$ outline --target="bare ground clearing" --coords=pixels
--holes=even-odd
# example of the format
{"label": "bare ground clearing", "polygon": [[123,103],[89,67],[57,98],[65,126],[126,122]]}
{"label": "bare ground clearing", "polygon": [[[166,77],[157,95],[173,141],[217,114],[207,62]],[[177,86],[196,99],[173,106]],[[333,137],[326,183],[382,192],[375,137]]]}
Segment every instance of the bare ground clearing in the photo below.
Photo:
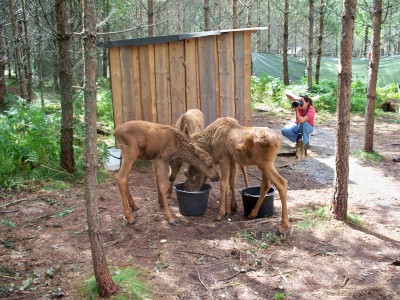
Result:
{"label": "bare ground clearing", "polygon": [[[362,227],[329,220],[318,222],[306,214],[305,210],[328,205],[333,196],[333,186],[335,163],[335,121],[320,121],[311,140],[312,147],[308,158],[299,162],[293,157],[278,157],[276,164],[279,171],[289,182],[288,205],[291,224],[290,233],[278,243],[261,238],[279,227],[280,207],[279,195],[275,194],[275,215],[271,218],[249,221],[244,217],[240,194],[244,185],[240,172],[237,185],[238,212],[228,220],[215,222],[219,196],[219,184],[213,182],[207,212],[201,217],[180,216],[175,193],[170,200],[170,207],[179,222],[178,226],[170,227],[165,220],[163,212],[158,205],[154,176],[151,164],[143,164],[135,168],[130,178],[130,188],[140,209],[136,214],[138,222],[134,225],[126,225],[122,216],[122,207],[116,182],[112,180],[99,185],[100,212],[104,245],[109,265],[118,267],[133,266],[142,270],[143,278],[153,291],[151,299],[272,299],[278,293],[284,294],[286,299],[400,299],[400,163],[393,162],[392,157],[399,157],[400,129],[393,121],[397,115],[376,120],[375,149],[385,157],[381,163],[366,163],[350,157],[349,211],[357,215],[362,221]],[[78,286],[92,274],[91,252],[87,233],[83,185],[66,191],[50,192],[43,191],[14,193],[12,197],[4,190],[0,195],[0,205],[20,199],[31,199],[1,210],[0,218],[15,222],[16,227],[1,225],[0,244],[0,298],[15,299],[80,299]],[[278,131],[293,114],[257,112],[253,114],[253,125],[268,126]],[[362,145],[364,120],[353,116],[351,126],[351,150],[360,149]],[[261,174],[256,168],[249,168],[250,185],[258,185]],[[74,209],[71,213],[54,218],[54,213],[69,207]],[[292,145],[282,138],[282,151],[293,151]],[[306,222],[314,225],[304,230]],[[183,180],[181,173],[177,183]]]}

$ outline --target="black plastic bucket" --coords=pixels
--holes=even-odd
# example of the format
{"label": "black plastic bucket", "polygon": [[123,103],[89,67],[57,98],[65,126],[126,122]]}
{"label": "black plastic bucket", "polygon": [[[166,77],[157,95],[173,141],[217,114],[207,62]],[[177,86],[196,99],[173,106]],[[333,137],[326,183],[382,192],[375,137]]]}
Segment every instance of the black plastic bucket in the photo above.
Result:
{"label": "black plastic bucket", "polygon": [[209,194],[211,189],[211,185],[204,183],[199,191],[194,191],[190,192],[184,190],[184,184],[182,183],[174,185],[177,197],[180,214],[187,216],[199,216],[203,215],[206,211],[208,203]]}
{"label": "black plastic bucket", "polygon": [[[256,204],[258,199],[260,196],[260,186],[255,186],[253,187],[249,187],[242,190],[241,192],[245,216],[249,215]],[[264,199],[257,214],[257,218],[269,217],[274,214],[274,194],[276,190],[275,187],[271,186]]]}

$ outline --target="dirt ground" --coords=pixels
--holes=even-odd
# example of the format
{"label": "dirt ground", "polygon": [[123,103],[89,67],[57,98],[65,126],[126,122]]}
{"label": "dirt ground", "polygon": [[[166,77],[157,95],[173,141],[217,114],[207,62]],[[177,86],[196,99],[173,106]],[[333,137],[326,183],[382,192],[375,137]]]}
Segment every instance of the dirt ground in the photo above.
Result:
{"label": "dirt ground", "polygon": [[[365,162],[350,156],[348,211],[359,217],[362,222],[360,226],[329,220],[322,220],[307,212],[329,205],[332,198],[335,166],[335,120],[318,119],[318,124],[311,139],[311,148],[306,159],[299,161],[294,157],[278,156],[276,164],[278,170],[288,181],[288,207],[291,226],[287,235],[279,240],[272,233],[278,228],[281,216],[279,194],[275,193],[275,213],[273,217],[246,221],[239,191],[244,187],[242,176],[239,171],[236,195],[238,202],[238,213],[220,222],[215,220],[220,193],[218,183],[213,183],[207,210],[203,217],[185,217],[180,215],[175,193],[170,200],[170,207],[178,222],[178,226],[168,225],[158,204],[156,186],[151,164],[142,164],[135,168],[130,178],[130,189],[140,209],[136,214],[138,223],[126,226],[122,214],[122,207],[117,186],[113,179],[98,186],[103,241],[109,266],[127,267],[132,266],[142,270],[142,279],[147,282],[152,291],[151,299],[247,299],[400,299],[400,163],[392,160],[400,155],[400,126],[392,121],[400,118],[396,114],[375,120],[375,149],[384,156],[383,162]],[[91,253],[85,215],[84,186],[77,186],[69,190],[52,192],[43,191],[12,193],[3,190],[0,195],[0,205],[23,199],[30,199],[14,205],[0,208],[0,230],[0,298],[15,299],[81,299],[78,288],[92,273]],[[259,111],[253,114],[253,125],[271,127],[278,131],[292,117],[292,113]],[[364,119],[353,116],[351,124],[351,152],[362,147]],[[261,175],[257,168],[249,167],[250,185],[259,185]],[[293,145],[282,137],[282,153],[294,152]],[[4,220],[15,222],[15,227],[6,224]],[[181,173],[177,182],[184,181]]]}

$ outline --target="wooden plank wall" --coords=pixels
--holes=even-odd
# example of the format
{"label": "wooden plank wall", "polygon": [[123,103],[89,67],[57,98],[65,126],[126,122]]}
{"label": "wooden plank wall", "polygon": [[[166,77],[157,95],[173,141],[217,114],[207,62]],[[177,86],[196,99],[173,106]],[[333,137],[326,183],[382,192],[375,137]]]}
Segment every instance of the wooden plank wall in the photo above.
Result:
{"label": "wooden plank wall", "polygon": [[236,118],[242,125],[251,126],[251,31],[230,31],[218,35],[193,38],[175,42],[160,44],[151,44],[143,46],[134,46],[114,47],[110,49],[110,64],[114,117],[115,127],[130,120],[138,119],[165,124],[174,124],[182,113],[191,108],[199,108],[204,112],[206,126],[222,115]]}

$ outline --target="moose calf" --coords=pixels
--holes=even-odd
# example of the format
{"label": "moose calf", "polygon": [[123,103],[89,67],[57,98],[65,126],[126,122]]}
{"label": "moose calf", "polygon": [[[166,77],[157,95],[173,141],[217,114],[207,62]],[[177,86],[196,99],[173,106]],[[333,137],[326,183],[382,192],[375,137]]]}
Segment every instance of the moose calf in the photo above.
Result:
{"label": "moose calf", "polygon": [[[208,126],[203,131],[197,132],[190,136],[191,139],[196,145],[212,154],[213,153],[212,142],[213,135],[218,128],[225,120],[225,118],[219,118]],[[184,173],[187,178],[184,184],[185,190],[190,191],[196,191],[200,189],[202,185],[208,178],[202,173],[198,171],[195,167],[191,165],[188,170]],[[231,192],[232,197],[231,206],[232,211],[236,211],[236,201],[235,196],[236,188],[236,184],[237,164],[233,163],[230,167],[231,167],[229,174],[229,181]],[[246,187],[250,186],[249,185],[248,178],[246,168],[246,166],[240,165],[241,171],[243,175]],[[237,120],[229,117],[229,121],[239,124]]]}
{"label": "moose calf", "polygon": [[195,166],[201,172],[215,181],[219,180],[219,175],[212,157],[209,153],[191,143],[185,135],[177,129],[168,125],[164,125],[143,121],[129,121],[117,127],[114,133],[117,142],[117,146],[121,149],[122,155],[122,164],[120,169],[116,175],[116,179],[119,187],[124,211],[124,215],[130,225],[135,221],[131,214],[129,207],[134,211],[139,210],[135,203],[128,188],[128,177],[136,159],[149,160],[153,160],[158,190],[158,203],[163,207],[167,220],[169,224],[177,224],[172,216],[167,201],[168,179],[167,168],[171,163],[185,161]]}
{"label": "moose calf", "polygon": [[[255,206],[248,217],[255,218],[266,194],[270,187],[271,181],[278,189],[282,205],[282,219],[279,231],[284,234],[289,225],[287,207],[287,181],[277,171],[274,165],[274,162],[280,147],[280,140],[278,134],[266,127],[244,127],[239,125],[236,119],[227,117],[218,119],[203,131],[210,129],[206,137],[196,134],[191,138],[204,149],[211,153],[215,161],[219,162],[221,169],[221,179],[220,183],[221,197],[219,211],[217,215],[217,220],[222,220],[225,214],[236,210],[236,201],[233,188],[232,195],[232,200],[229,208],[227,198],[227,192],[228,178],[232,189],[236,184],[236,163],[242,165],[256,165],[262,172],[262,181],[260,189],[260,196]],[[196,175],[192,168],[188,178],[185,183],[185,189],[190,190]]]}
{"label": "moose calf", "polygon": [[[179,117],[176,123],[176,127],[182,132],[189,138],[193,133],[198,132],[204,129],[204,114],[200,110],[196,109],[189,109],[183,114]],[[173,188],[173,184],[181,168],[182,162],[176,160],[171,163],[170,167],[169,176],[169,180],[170,182],[167,194],[169,198],[172,194]]]}

